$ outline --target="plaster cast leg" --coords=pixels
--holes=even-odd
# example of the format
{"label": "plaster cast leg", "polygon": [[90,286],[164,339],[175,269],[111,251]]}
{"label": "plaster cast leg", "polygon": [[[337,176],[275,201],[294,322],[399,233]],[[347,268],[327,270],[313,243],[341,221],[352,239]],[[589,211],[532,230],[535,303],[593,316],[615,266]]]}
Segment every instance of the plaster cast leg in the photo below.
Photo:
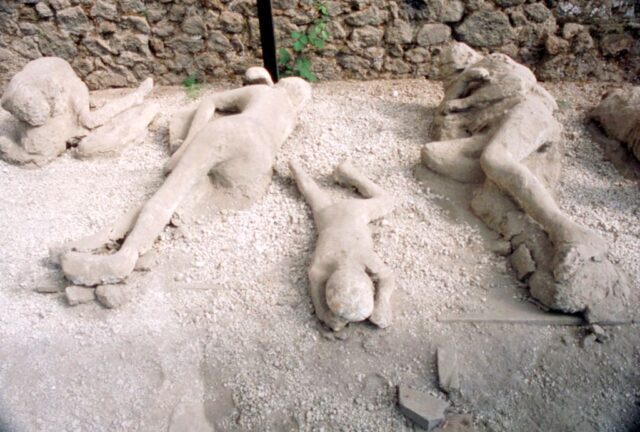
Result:
{"label": "plaster cast leg", "polygon": [[480,154],[487,144],[487,139],[485,135],[478,134],[470,137],[443,141],[438,141],[432,142],[423,147],[421,154],[422,163],[432,170],[440,174],[461,182],[470,183],[475,183],[480,181],[486,177],[480,165],[479,158]]}
{"label": "plaster cast leg", "polygon": [[117,115],[130,108],[143,103],[145,97],[153,90],[153,80],[147,77],[135,91],[119,99],[109,102],[104,106],[90,112],[88,102],[82,109],[80,116],[80,120],[83,125],[89,129],[93,129],[106,123]]}
{"label": "plaster cast leg", "polygon": [[363,207],[367,214],[370,221],[378,219],[392,211],[394,206],[393,201],[385,191],[355,168],[349,161],[344,161],[338,165],[334,171],[334,178],[339,183],[355,187],[361,195],[368,199],[357,203]]}
{"label": "plaster cast leg", "polygon": [[206,98],[199,105],[195,113],[187,134],[183,142],[171,157],[165,166],[164,171],[167,174],[173,170],[195,137],[212,119],[215,113],[216,107],[215,100],[212,98]]}
{"label": "plaster cast leg", "polygon": [[585,260],[592,259],[598,260],[602,259],[607,250],[606,242],[590,230],[575,223],[560,210],[552,196],[545,188],[535,175],[530,172],[528,168],[517,160],[509,150],[509,143],[503,140],[509,137],[500,131],[484,152],[481,158],[481,164],[488,177],[504,190],[535,220],[542,225],[543,229],[548,233],[556,251],[554,259],[554,272],[557,279],[568,279],[574,273]]}
{"label": "plaster cast leg", "polygon": [[119,251],[111,255],[94,255],[86,253],[70,252],[64,255],[61,260],[61,267],[66,276],[75,283],[86,285],[96,285],[102,283],[116,283],[122,281],[133,271],[138,257],[150,250],[155,240],[170,220],[179,204],[200,179],[206,176],[211,167],[223,159],[217,155],[207,152],[207,148],[201,149],[197,145],[189,148],[180,162],[158,190],[142,208],[131,231],[125,240]]}
{"label": "plaster cast leg", "polygon": [[307,174],[297,161],[290,161],[289,166],[299,190],[311,208],[314,212],[331,205],[331,200],[328,194],[318,186],[316,182]]}

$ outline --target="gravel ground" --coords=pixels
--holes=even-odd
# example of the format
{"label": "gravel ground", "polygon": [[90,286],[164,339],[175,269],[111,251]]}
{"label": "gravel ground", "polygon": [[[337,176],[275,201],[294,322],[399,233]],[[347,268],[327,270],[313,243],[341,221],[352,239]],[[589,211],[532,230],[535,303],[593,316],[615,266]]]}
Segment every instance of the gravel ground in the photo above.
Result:
{"label": "gravel ground", "polygon": [[[432,111],[442,96],[441,85],[423,80],[321,83],[314,87],[314,102],[301,114],[300,125],[281,150],[268,195],[246,210],[216,209],[208,203],[190,207],[179,227],[167,227],[154,248],[158,263],[151,271],[134,273],[127,285],[133,293],[130,302],[117,310],[108,310],[95,303],[67,307],[63,294],[36,294],[36,287],[63,283],[59,271],[47,262],[48,246],[95,232],[152,194],[162,181],[161,167],[168,158],[166,124],[171,112],[190,102],[181,88],[160,88],[151,96],[163,105],[162,115],[144,143],[116,158],[79,161],[66,154],[42,169],[27,170],[0,162],[0,234],[4,247],[0,257],[0,431],[106,431],[187,430],[250,431],[418,431],[397,411],[395,387],[402,382],[444,399],[436,384],[435,347],[446,346],[458,352],[461,391],[450,411],[472,413],[477,431],[630,431],[640,427],[640,325],[606,327],[607,341],[589,343],[587,328],[496,324],[446,324],[436,320],[441,313],[482,311],[496,292],[509,292],[518,299],[527,296],[505,259],[489,250],[496,236],[468,210],[473,187],[452,182],[417,166],[421,144],[427,143]],[[348,194],[330,182],[330,172],[342,158],[351,157],[356,165],[398,199],[395,212],[371,226],[378,253],[395,271],[399,288],[394,299],[395,321],[386,331],[358,323],[335,335],[318,326],[310,301],[306,273],[316,238],[310,212],[289,177],[287,160],[298,157],[311,174],[338,197]],[[558,100],[566,137],[565,164],[558,195],[562,209],[609,240],[612,253],[626,271],[634,292],[630,308],[638,311],[640,278],[640,198],[637,181],[623,178],[608,161],[583,126],[583,112],[597,102],[604,88],[601,84],[558,84],[546,86]],[[112,91],[94,95],[98,102],[118,94]]]}

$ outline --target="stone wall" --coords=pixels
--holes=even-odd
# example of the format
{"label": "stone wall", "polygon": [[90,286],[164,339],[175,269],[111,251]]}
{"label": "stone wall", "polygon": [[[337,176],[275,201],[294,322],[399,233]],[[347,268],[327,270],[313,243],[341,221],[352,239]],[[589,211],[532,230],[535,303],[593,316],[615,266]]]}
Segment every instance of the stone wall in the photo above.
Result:
{"label": "stone wall", "polygon": [[[640,4],[633,0],[390,0],[327,1],[331,39],[323,51],[312,56],[313,70],[323,79],[429,76],[433,49],[453,38],[463,41],[479,49],[504,52],[533,67],[541,79],[565,79],[638,80],[640,69],[639,17]],[[29,60],[42,56],[59,56],[68,60],[92,89],[132,85],[151,74],[159,84],[178,84],[192,74],[206,80],[237,78],[248,66],[261,64],[256,0],[0,0],[0,82],[1,86]],[[313,0],[273,0],[274,16],[279,47],[291,47],[291,32],[305,29],[317,15]]]}

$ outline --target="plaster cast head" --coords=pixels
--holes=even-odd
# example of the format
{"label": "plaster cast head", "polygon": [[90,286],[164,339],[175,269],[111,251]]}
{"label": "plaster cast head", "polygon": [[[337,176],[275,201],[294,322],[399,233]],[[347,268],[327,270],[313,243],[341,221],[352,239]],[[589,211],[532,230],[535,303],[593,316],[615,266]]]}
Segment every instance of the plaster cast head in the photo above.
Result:
{"label": "plaster cast head", "polygon": [[311,99],[311,85],[306,81],[297,77],[289,77],[281,79],[281,80],[274,86],[285,90],[295,110],[298,111]]}
{"label": "plaster cast head", "polygon": [[372,314],[374,307],[374,287],[370,277],[363,269],[352,266],[343,266],[334,271],[326,283],[326,299],[330,310],[338,316],[351,322],[361,321],[367,318]]}
{"label": "plaster cast head", "polygon": [[244,85],[249,85],[262,84],[270,86],[274,85],[273,81],[269,73],[265,68],[261,67],[250,67],[245,73],[243,79]]}
{"label": "plaster cast head", "polygon": [[46,123],[51,116],[52,110],[47,97],[37,88],[24,85],[17,83],[12,80],[9,84],[0,101],[2,107],[18,119],[32,126],[40,126]]}
{"label": "plaster cast head", "polygon": [[464,43],[454,41],[442,49],[438,49],[434,50],[434,55],[432,60],[437,64],[439,78],[449,78],[458,74],[468,67],[482,60],[483,56]]}

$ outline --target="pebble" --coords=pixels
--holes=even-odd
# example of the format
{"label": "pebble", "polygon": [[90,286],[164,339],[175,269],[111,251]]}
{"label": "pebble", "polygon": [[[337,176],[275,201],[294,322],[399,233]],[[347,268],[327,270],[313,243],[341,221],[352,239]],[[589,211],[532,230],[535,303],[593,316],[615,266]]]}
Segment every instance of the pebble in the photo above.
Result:
{"label": "pebble", "polygon": [[594,324],[591,327],[591,333],[595,336],[597,341],[600,342],[604,342],[608,340],[610,336],[607,333],[600,325]]}
{"label": "pebble", "polygon": [[582,342],[582,346],[583,348],[587,348],[593,345],[597,340],[597,336],[594,334],[589,334],[584,338]]}
{"label": "pebble", "polygon": [[40,285],[42,286],[37,286],[35,289],[36,292],[41,293],[46,293],[44,294],[51,293],[57,293],[63,291],[63,287],[54,285]]}

